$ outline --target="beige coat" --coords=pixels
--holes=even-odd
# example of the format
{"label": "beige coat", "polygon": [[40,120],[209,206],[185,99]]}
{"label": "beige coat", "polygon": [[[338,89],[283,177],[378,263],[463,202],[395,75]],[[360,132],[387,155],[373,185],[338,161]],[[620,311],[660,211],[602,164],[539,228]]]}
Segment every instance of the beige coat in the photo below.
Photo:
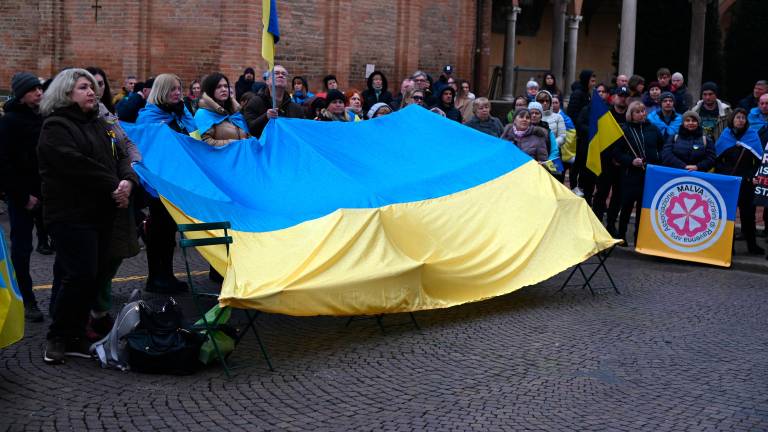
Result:
{"label": "beige coat", "polygon": [[[241,129],[229,121],[225,120],[206,131],[202,131],[202,140],[212,146],[223,146],[233,141],[247,138],[250,136],[248,132]],[[206,94],[203,94],[199,101],[199,109],[206,109],[224,115],[230,114],[222,107]],[[240,110],[239,104],[232,98],[234,113]]]}

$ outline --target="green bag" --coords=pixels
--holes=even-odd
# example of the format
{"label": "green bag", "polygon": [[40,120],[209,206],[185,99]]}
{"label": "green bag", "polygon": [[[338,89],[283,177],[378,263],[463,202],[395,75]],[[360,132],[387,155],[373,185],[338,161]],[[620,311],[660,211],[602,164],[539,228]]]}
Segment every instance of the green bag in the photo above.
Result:
{"label": "green bag", "polygon": [[[211,331],[210,335],[201,346],[199,356],[199,361],[207,366],[218,359],[213,342],[211,338],[215,339],[217,345],[221,353],[225,357],[234,350],[235,342],[235,330],[227,324],[231,316],[231,308],[225,308],[222,313],[218,304],[205,313],[205,317],[211,327],[215,328],[216,330]],[[195,328],[202,329],[201,334],[204,335],[205,324],[202,318],[195,323]],[[221,313],[217,322],[215,317]]]}

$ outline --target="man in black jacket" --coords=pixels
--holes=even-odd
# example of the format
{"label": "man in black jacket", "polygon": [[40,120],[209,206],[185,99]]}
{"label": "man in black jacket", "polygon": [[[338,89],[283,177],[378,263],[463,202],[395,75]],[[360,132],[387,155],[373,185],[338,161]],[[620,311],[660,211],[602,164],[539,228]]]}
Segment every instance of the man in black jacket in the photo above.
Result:
{"label": "man in black jacket", "polygon": [[0,118],[0,188],[6,192],[10,219],[11,258],[25,306],[25,315],[28,321],[41,322],[44,318],[38,307],[32,287],[32,281],[30,273],[30,262],[32,249],[32,233],[34,226],[34,213],[39,212],[41,203],[40,182],[36,152],[42,122],[42,118],[38,110],[43,95],[42,86],[38,78],[30,73],[22,72],[13,76],[12,81],[13,98],[5,104],[6,115]]}
{"label": "man in black jacket", "polygon": [[118,117],[122,121],[133,123],[137,120],[139,111],[146,106],[146,101],[152,88],[154,81],[155,80],[151,78],[142,83],[136,83],[134,87],[134,92],[132,93],[121,101],[116,108]]}
{"label": "man in black jacket", "polygon": [[[262,92],[250,99],[243,109],[243,113],[249,129],[249,133],[253,136],[260,137],[269,120],[277,117],[300,118],[304,118],[304,111],[301,106],[291,101],[290,94],[286,89],[288,85],[288,71],[281,65],[275,65],[268,79],[267,86]],[[271,88],[273,78],[275,82],[275,88],[277,107],[272,109],[272,103]]]}
{"label": "man in black jacket", "polygon": [[592,91],[596,84],[596,78],[594,73],[592,70],[584,69],[579,75],[579,81],[573,83],[571,87],[572,91],[567,108],[566,114],[573,119],[577,119],[582,109],[583,108],[590,103]]}

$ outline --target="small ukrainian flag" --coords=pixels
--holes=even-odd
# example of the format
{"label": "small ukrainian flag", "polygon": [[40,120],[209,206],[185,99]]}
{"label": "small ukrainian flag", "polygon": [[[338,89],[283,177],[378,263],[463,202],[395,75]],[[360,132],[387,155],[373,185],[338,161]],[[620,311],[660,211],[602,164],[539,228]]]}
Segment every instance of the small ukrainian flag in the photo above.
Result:
{"label": "small ukrainian flag", "polygon": [[263,14],[262,19],[263,23],[262,46],[262,57],[267,61],[270,71],[274,66],[274,61],[275,51],[274,46],[279,40],[280,36],[278,20],[278,15],[276,5],[276,0],[262,0],[263,6]]}

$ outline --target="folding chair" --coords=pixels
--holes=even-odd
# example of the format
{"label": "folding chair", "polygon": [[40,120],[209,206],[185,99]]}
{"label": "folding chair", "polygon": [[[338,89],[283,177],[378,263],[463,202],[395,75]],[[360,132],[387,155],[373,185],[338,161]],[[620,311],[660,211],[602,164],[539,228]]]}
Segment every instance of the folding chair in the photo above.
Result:
{"label": "folding chair", "polygon": [[386,334],[386,328],[391,327],[406,326],[404,325],[412,324],[418,330],[420,330],[420,326],[416,320],[415,315],[411,312],[409,312],[410,322],[405,322],[389,324],[385,326],[383,322],[384,314],[371,315],[357,316],[350,316],[344,327],[348,327],[353,321],[375,320],[382,334]]}
{"label": "folding chair", "polygon": [[[581,289],[588,288],[591,294],[594,296],[595,292],[591,283],[596,274],[602,269],[615,293],[621,294],[616,285],[611,275],[606,266],[606,262],[610,256],[616,245],[599,252],[589,259],[596,258],[598,262],[589,262],[589,260],[578,264],[574,267],[565,281],[557,292],[563,292],[567,286],[579,286],[580,284],[567,285],[578,270],[585,282],[581,285]],[[594,265],[596,266],[589,275],[585,273],[583,266]]]}
{"label": "folding chair", "polygon": [[[207,317],[201,300],[205,298],[218,299],[219,293],[202,292],[197,289],[193,281],[187,252],[187,248],[221,245],[225,245],[229,257],[229,245],[233,242],[233,238],[227,234],[231,226],[230,221],[220,222],[189,224],[178,224],[178,228],[181,238],[179,243],[184,258],[188,282],[194,303],[198,312],[202,317],[203,324],[202,329],[207,339],[212,342],[216,355],[224,368],[228,379],[231,375],[226,359],[231,353],[224,356],[213,334],[220,326],[219,320],[226,309],[222,307],[211,322]],[[235,340],[235,348],[249,328],[253,331],[270,371],[274,371],[270,358],[254,323],[259,311],[254,312],[244,309],[243,310],[248,320],[247,325],[243,330],[239,331]],[[223,230],[223,236],[219,237],[193,239],[187,238],[187,233],[201,231],[211,231],[214,230]]]}

